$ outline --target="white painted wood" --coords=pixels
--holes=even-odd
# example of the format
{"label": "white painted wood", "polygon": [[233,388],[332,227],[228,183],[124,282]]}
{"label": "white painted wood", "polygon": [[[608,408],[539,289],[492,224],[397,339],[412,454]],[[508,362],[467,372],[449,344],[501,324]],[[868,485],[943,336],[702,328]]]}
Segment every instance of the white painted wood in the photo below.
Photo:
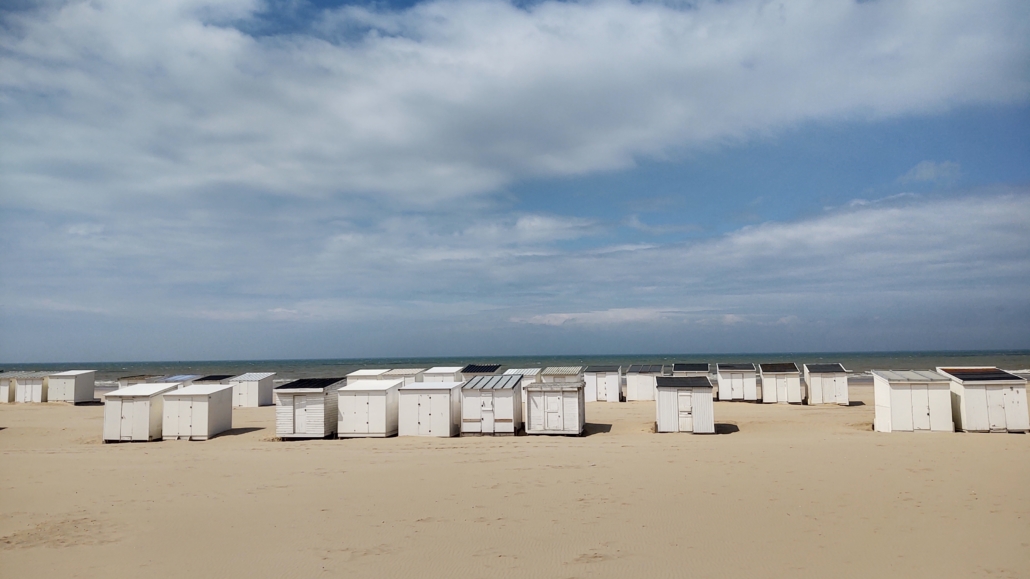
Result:
{"label": "white painted wood", "polygon": [[928,390],[929,386],[926,384],[913,384],[910,388],[911,398],[912,430],[917,431],[927,431],[931,429],[929,398]]}
{"label": "white painted wood", "polygon": [[398,435],[399,389],[405,382],[404,376],[391,379],[356,380],[338,389],[338,423],[337,434],[339,438],[372,437],[385,437]]}
{"label": "white painted wood", "polygon": [[599,401],[597,384],[598,386],[598,374],[594,372],[588,372],[584,374],[585,389],[584,392],[585,398],[588,402]]}
{"label": "white painted wood", "polygon": [[680,432],[693,432],[693,416],[692,389],[682,389],[677,392],[678,414],[678,428]]}
{"label": "white painted wood", "polygon": [[988,386],[985,387],[987,402],[987,408],[989,428],[991,432],[1003,432],[1007,431],[1004,393],[1001,387]]}
{"label": "white painted wood", "polygon": [[438,381],[426,381],[401,386],[399,390],[399,413],[398,436],[409,436],[451,437],[459,434],[461,423],[461,381],[442,382]]}
{"label": "white painted wood", "polygon": [[49,377],[48,392],[48,400],[52,402],[58,401],[76,403],[94,401],[95,371],[91,370],[72,370],[54,374]]}
{"label": "white painted wood", "polygon": [[714,422],[713,387],[707,376],[696,376],[694,377],[660,377],[657,381],[656,410],[656,430],[660,433],[668,432],[715,433]]}
{"label": "white painted wood", "polygon": [[584,383],[581,381],[576,383],[568,382],[532,384],[524,387],[523,392],[528,399],[527,434],[552,434],[581,435],[585,426],[585,406]]}
{"label": "white painted wood", "polygon": [[212,384],[196,384],[167,392],[163,396],[163,415],[161,435],[164,440],[207,440],[232,428],[233,384]]}
{"label": "white painted wood", "polygon": [[1004,386],[1005,408],[1007,429],[1012,432],[1024,432],[1030,429],[1030,414],[1028,414],[1026,388],[1020,388],[1016,385]]}
{"label": "white painted wood", "polygon": [[105,441],[147,441],[161,438],[163,417],[163,394],[178,389],[179,383],[160,383],[158,384],[138,384],[114,391],[105,396],[104,422],[103,429]]}
{"label": "white painted wood", "polygon": [[250,373],[232,378],[228,381],[233,387],[233,407],[256,407],[274,405],[273,389],[275,373],[265,372],[263,373]]}
{"label": "white painted wood", "polygon": [[1016,375],[990,367],[951,367],[938,369],[939,372],[951,378],[951,398],[955,407],[954,415],[957,429],[968,432],[1025,432],[1030,429],[1030,417],[1027,413],[1026,402],[1026,380]]}

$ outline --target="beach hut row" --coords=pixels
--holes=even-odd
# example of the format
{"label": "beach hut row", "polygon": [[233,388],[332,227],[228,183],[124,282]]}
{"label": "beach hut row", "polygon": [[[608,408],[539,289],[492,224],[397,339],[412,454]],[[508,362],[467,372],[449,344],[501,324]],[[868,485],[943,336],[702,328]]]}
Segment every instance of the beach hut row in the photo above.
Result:
{"label": "beach hut row", "polygon": [[92,401],[94,397],[95,370],[72,370],[60,372],[31,371],[0,372],[0,403],[30,403],[63,402],[78,403]]}

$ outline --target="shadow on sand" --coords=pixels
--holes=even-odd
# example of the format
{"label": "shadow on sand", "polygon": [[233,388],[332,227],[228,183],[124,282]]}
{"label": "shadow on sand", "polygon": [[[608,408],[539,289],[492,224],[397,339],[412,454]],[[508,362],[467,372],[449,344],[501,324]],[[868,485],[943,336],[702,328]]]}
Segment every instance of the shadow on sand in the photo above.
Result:
{"label": "shadow on sand", "polygon": [[715,434],[719,435],[724,434],[730,434],[738,432],[740,430],[738,426],[734,424],[722,423],[716,423],[715,426]]}
{"label": "shadow on sand", "polygon": [[590,436],[596,434],[610,433],[612,429],[612,424],[604,424],[586,423],[584,427],[583,436]]}

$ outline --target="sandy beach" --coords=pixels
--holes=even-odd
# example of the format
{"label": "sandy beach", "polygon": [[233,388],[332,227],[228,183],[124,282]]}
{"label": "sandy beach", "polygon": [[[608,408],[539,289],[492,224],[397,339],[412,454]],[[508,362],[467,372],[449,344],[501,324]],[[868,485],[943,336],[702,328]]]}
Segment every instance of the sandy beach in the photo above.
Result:
{"label": "sandy beach", "polygon": [[0,576],[7,577],[353,577],[421,576],[434,577],[1025,577],[1030,570],[1030,436],[1005,434],[872,433],[872,386],[852,386],[853,407],[715,403],[719,435],[653,434],[654,402],[587,405],[588,437],[552,437],[274,441],[273,407],[234,410],[234,431],[209,441],[106,444],[100,442],[103,406],[0,405]]}

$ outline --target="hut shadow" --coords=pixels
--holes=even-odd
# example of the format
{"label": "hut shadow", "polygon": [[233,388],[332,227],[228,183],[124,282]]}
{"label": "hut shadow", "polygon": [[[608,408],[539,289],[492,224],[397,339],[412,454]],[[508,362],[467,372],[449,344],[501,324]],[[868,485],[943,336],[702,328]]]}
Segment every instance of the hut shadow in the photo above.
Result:
{"label": "hut shadow", "polygon": [[227,436],[237,436],[247,434],[258,431],[265,430],[265,427],[242,427],[240,428],[235,428],[224,431],[218,434],[218,437]]}
{"label": "hut shadow", "polygon": [[865,406],[865,403],[862,401],[849,401],[848,407],[849,406]]}
{"label": "hut shadow", "polygon": [[734,424],[722,423],[716,423],[715,426],[715,434],[719,435],[724,434],[730,434],[738,432],[740,430],[738,426]]}
{"label": "hut shadow", "polygon": [[99,399],[95,399],[93,400],[74,403],[74,406],[104,406],[104,401]]}
{"label": "hut shadow", "polygon": [[583,436],[591,436],[595,434],[599,434],[610,433],[612,429],[612,424],[604,424],[586,423],[584,427]]}

